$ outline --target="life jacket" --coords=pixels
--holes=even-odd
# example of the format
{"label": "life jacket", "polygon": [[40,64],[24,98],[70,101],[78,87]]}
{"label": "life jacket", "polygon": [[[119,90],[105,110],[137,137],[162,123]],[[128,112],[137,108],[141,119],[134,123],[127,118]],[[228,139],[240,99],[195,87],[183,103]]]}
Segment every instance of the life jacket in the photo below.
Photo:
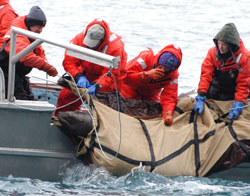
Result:
{"label": "life jacket", "polygon": [[207,98],[218,100],[234,100],[234,96],[236,91],[236,85],[237,85],[236,81],[238,74],[238,70],[222,71],[215,68],[213,79],[208,90],[207,94]]}

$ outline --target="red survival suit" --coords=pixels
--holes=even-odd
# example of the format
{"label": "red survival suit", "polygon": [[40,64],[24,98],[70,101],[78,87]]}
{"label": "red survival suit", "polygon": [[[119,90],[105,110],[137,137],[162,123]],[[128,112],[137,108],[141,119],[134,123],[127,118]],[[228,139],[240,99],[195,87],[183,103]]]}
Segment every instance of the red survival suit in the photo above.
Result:
{"label": "red survival suit", "polygon": [[2,47],[3,43],[4,43],[3,38],[5,34],[8,30],[10,27],[12,22],[18,15],[9,3],[9,0],[0,0],[0,48]]}
{"label": "red survival suit", "polygon": [[[135,99],[140,100],[150,100],[158,102],[160,101],[163,111],[170,111],[173,113],[177,102],[178,96],[178,75],[179,77],[178,69],[181,63],[182,59],[182,53],[180,48],[175,48],[174,45],[169,45],[165,47],[155,56],[151,48],[147,50],[141,52],[137,57],[127,63],[127,76],[123,85],[122,90],[122,97]],[[179,64],[177,69],[173,71],[169,72],[162,78],[158,80],[151,80],[148,84],[141,80],[140,76],[140,72],[149,71],[147,70],[153,69],[157,67],[159,58],[163,52],[170,52],[176,56],[178,60]]]}
{"label": "red survival suit", "polygon": [[[95,24],[101,25],[105,30],[105,38],[104,40],[97,50],[98,51],[116,57],[120,57],[120,60],[118,64],[118,69],[112,69],[112,73],[114,74],[116,78],[118,91],[120,91],[121,86],[121,82],[124,78],[126,76],[126,72],[125,68],[127,60],[127,54],[124,48],[124,44],[120,36],[116,34],[111,32],[107,23],[103,20],[96,19],[87,26],[85,31],[80,33],[74,37],[71,41],[71,43],[79,46],[86,47],[83,43],[84,38],[86,33],[91,26]],[[90,83],[94,83],[98,81],[103,75],[109,71],[109,68],[105,67],[92,63],[67,55],[67,49],[65,52],[65,57],[63,63],[64,68],[66,72],[70,73],[75,79],[78,74],[84,74]],[[59,94],[57,105],[57,108],[69,103],[77,99],[78,98],[71,91],[64,87]],[[115,90],[115,82],[112,74],[111,77],[105,76],[99,83],[101,87],[99,90],[101,92],[111,92]],[[78,101],[70,105],[61,109],[56,110],[55,115],[60,111],[69,111],[80,110],[81,101]]]}
{"label": "red survival suit", "polygon": [[[48,71],[52,66],[48,64],[45,54],[44,50],[40,44],[38,47],[19,60],[20,61],[16,63],[15,86],[15,97],[18,99],[34,99],[33,95],[30,98],[29,94],[26,94],[20,93],[25,90],[18,91],[20,90],[17,89],[23,89],[23,88],[21,83],[27,82],[25,76],[29,73],[31,72],[32,68],[36,68],[43,71],[48,72]],[[0,66],[4,72],[6,89],[7,89],[8,73],[9,62],[10,44],[10,40],[9,42],[11,32],[9,28],[9,31],[5,34],[4,39],[5,42],[8,41],[3,51],[0,52]],[[16,43],[16,53],[18,53],[31,44],[34,41],[27,37],[19,34],[17,34]],[[13,21],[11,26],[13,26],[21,28],[25,30],[29,30],[25,24],[25,20],[27,16],[21,16],[19,17],[18,17],[14,20]]]}
{"label": "red survival suit", "polygon": [[[20,62],[24,64],[27,68],[28,69],[30,69],[29,73],[33,67],[42,70],[44,70],[44,67],[48,64],[46,59],[44,50],[40,44],[35,50],[29,53],[21,59],[20,58]],[[17,35],[16,44],[16,53],[18,53],[28,46],[34,41],[25,36],[19,34]],[[27,26],[25,24],[25,20],[27,16],[21,16],[17,18],[12,22],[12,26],[18,27],[24,29],[24,30],[28,30]],[[4,37],[4,41],[6,41],[10,39],[10,37],[11,31],[9,30]],[[5,47],[5,51],[9,54],[10,50],[10,43],[9,41]],[[18,66],[16,66],[16,69],[18,69]]]}
{"label": "red survival suit", "polygon": [[[239,35],[235,26],[231,24],[228,24],[215,36],[214,41],[216,46],[210,48],[207,55],[202,64],[200,81],[198,91],[199,95],[203,96],[207,96],[207,98],[219,100],[232,100],[239,101],[246,104],[246,100],[249,94],[250,82],[250,53],[245,47]],[[228,57],[223,59],[219,53],[217,43],[218,39],[229,44],[232,49],[232,53]]]}

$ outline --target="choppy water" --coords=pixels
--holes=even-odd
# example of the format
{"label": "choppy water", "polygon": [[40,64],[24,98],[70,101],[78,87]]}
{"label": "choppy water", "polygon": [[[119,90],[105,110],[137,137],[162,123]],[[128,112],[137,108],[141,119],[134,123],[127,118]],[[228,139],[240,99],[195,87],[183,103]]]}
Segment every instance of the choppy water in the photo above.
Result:
{"label": "choppy water", "polygon": [[141,171],[134,173],[130,173],[124,176],[118,177],[110,176],[105,169],[92,166],[84,166],[81,164],[76,164],[68,169],[61,182],[49,182],[38,180],[32,180],[27,178],[1,177],[0,180],[0,195],[13,195],[17,196],[28,195],[101,195],[174,195],[182,196],[193,195],[228,195],[233,196],[246,195],[250,195],[250,183],[238,181],[231,181],[219,179],[188,177],[179,176],[177,177],[166,177],[156,174]]}
{"label": "choppy water", "polygon": [[[125,43],[125,48],[128,54],[129,59],[133,58],[143,49],[150,47],[156,52],[168,44],[173,43],[181,48],[183,53],[183,61],[180,69],[179,90],[183,92],[197,87],[200,74],[200,66],[208,50],[213,44],[212,39],[225,23],[231,22],[235,23],[246,46],[250,50],[250,0],[244,0],[125,0],[93,0],[89,1],[83,0],[9,0],[13,6],[20,15],[27,14],[31,6],[38,5],[43,9],[46,14],[48,21],[43,34],[58,41],[69,42],[75,35],[81,31],[95,18],[102,18],[108,22],[112,31],[122,36]],[[89,167],[78,164],[68,168],[67,172],[60,182],[54,183],[44,181],[27,179],[28,178],[0,177],[0,195],[250,195],[250,182],[231,181],[218,179],[187,177],[165,177],[155,174],[143,172],[133,173],[120,177],[111,176],[103,169],[98,169],[93,166]],[[62,65],[64,50],[60,48],[44,44],[44,45],[49,62],[57,67],[61,76],[64,72]],[[44,73],[34,70],[30,76],[46,77]]]}

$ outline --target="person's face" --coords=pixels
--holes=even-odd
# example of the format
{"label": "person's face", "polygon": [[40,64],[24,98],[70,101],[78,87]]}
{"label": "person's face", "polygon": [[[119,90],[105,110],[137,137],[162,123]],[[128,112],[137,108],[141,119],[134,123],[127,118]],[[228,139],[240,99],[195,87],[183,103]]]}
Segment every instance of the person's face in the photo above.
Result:
{"label": "person's face", "polygon": [[159,64],[161,65],[158,65],[159,68],[164,70],[164,72],[168,72],[172,70],[168,68],[163,65]]}
{"label": "person's face", "polygon": [[45,26],[41,26],[37,25],[36,26],[32,26],[30,27],[30,31],[40,34],[42,31],[44,27]]}
{"label": "person's face", "polygon": [[218,47],[221,54],[226,54],[229,50],[229,45],[226,43],[222,41],[218,40]]}
{"label": "person's face", "polygon": [[168,68],[163,65],[159,64],[161,65],[158,65],[158,69],[159,68],[163,70],[165,75],[166,75],[172,70]]}

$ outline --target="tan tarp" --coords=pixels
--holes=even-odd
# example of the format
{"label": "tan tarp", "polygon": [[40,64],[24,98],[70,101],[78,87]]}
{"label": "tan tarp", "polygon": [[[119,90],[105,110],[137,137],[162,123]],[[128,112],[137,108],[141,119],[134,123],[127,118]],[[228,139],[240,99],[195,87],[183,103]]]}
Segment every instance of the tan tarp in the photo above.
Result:
{"label": "tan tarp", "polygon": [[[90,153],[93,163],[98,166],[102,166],[115,175],[122,175],[130,172],[132,168],[137,167],[141,161],[144,166],[146,170],[150,171],[154,162],[155,166],[153,172],[168,176],[175,175],[179,175],[204,176],[215,164],[223,154],[235,140],[232,136],[225,122],[214,123],[220,117],[218,116],[228,112],[232,105],[232,101],[225,102],[208,100],[209,105],[214,109],[210,109],[206,106],[203,114],[198,116],[197,120],[198,140],[199,138],[198,148],[195,152],[194,131],[194,123],[190,122],[192,108],[193,110],[194,99],[190,98],[186,98],[179,101],[177,107],[181,109],[184,113],[180,114],[177,112],[174,113],[174,122],[172,126],[165,126],[161,118],[156,118],[148,120],[142,120],[146,126],[152,142],[152,146],[155,158],[153,163],[150,151],[149,144],[139,120],[126,114],[120,113],[120,121],[118,112],[103,104],[94,100],[95,110],[95,119],[98,119],[99,124],[98,135],[101,144],[105,151],[106,148],[113,150],[115,153],[119,149],[120,137],[121,132],[121,142],[119,154],[120,156],[111,161],[105,158],[102,151],[97,147]],[[238,119],[234,121],[232,126],[239,140],[250,140],[250,108],[243,108],[243,112]],[[84,143],[89,147],[91,139],[91,133]],[[123,160],[119,157],[125,157],[133,162]],[[113,155],[105,152],[108,157],[113,158]],[[195,161],[195,154],[198,155],[198,161]],[[98,143],[96,137],[94,142]],[[224,120],[230,122],[227,118]],[[119,122],[120,123],[121,121],[121,131]],[[170,160],[167,159],[172,156]]]}
{"label": "tan tarp", "polygon": [[[94,130],[89,134],[85,140],[85,146],[79,151],[79,155],[86,152],[86,146],[90,151],[91,161],[98,166],[104,167],[114,175],[123,175],[130,172],[132,168],[139,166],[141,162],[147,171],[152,171],[166,176],[179,175],[204,176],[217,164],[223,155],[229,148],[233,144],[241,149],[246,148],[242,150],[243,154],[239,154],[237,158],[241,161],[248,156],[244,153],[249,151],[249,146],[240,141],[250,141],[250,107],[244,108],[242,113],[237,120],[230,124],[228,116],[224,117],[232,106],[233,101],[221,101],[207,100],[203,114],[198,116],[192,111],[194,102],[193,98],[188,97],[178,101],[176,112],[174,114],[174,121],[172,126],[165,126],[161,117],[156,117],[149,119],[140,120],[130,115],[118,112],[110,107],[115,108],[113,100],[109,100],[110,103],[105,102],[105,105],[98,101],[93,99],[94,109],[93,115],[94,117],[94,123],[97,127],[98,137],[95,134]],[[125,113],[131,114],[133,108],[129,101],[127,105],[125,100],[121,100],[125,106]],[[146,127],[146,135],[142,125],[142,124]],[[100,150],[99,142],[101,143],[102,150]],[[118,153],[117,157],[113,156]],[[111,107],[105,106],[112,105]]]}

